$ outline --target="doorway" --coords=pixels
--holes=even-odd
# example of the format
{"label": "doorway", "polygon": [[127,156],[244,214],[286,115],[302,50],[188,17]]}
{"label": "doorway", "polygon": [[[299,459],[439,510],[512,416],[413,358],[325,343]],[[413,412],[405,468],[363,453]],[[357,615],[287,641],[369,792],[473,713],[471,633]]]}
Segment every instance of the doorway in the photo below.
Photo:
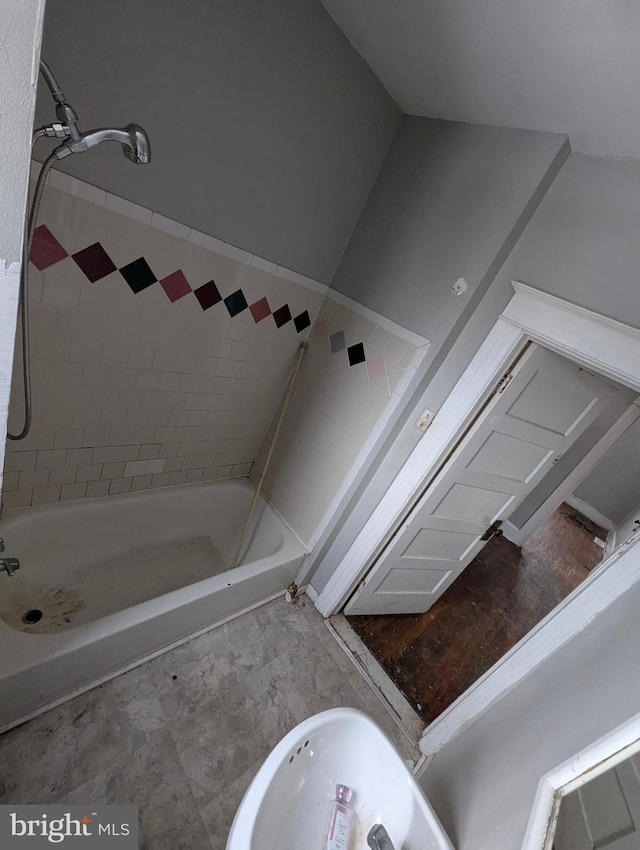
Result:
{"label": "doorway", "polygon": [[[636,330],[514,281],[514,295],[437,415],[434,424],[412,452],[401,472],[371,514],[361,533],[344,555],[330,580],[317,598],[316,605],[326,617],[341,610],[400,524],[404,522],[425,481],[430,480],[447,457],[456,438],[466,430],[495,384],[528,341],[534,341],[594,371],[636,391],[640,390],[640,333]],[[438,750],[580,630],[590,620],[640,579],[636,570],[628,567],[638,548],[640,536],[631,534],[627,542],[580,586],[470,689],[436,722],[428,727],[419,743],[422,753],[429,754]],[[620,433],[628,426],[620,419]]]}
{"label": "doorway", "polygon": [[[637,519],[640,502],[640,428],[635,391],[608,381],[608,393],[596,381],[589,384],[590,391],[605,396],[597,412],[590,404],[591,419],[561,457],[556,456],[545,474],[511,513],[506,533],[494,536],[425,612],[393,615],[351,615],[347,621],[426,724],[432,722],[507,653],[587,578],[592,570],[626,537]],[[360,592],[365,604],[387,605],[385,592],[377,602],[378,586],[391,585],[391,599],[404,605],[399,582],[388,581],[393,570],[417,565],[417,572],[404,583],[416,588],[423,577],[422,563],[418,557],[418,542],[426,536],[427,576],[431,565],[444,566],[434,555],[433,511],[422,508],[404,525],[399,541],[381,561],[370,594]],[[544,372],[523,370],[515,376],[502,406],[522,415],[524,392],[531,392],[532,375],[548,381],[549,375],[569,377],[575,366],[552,354]],[[508,431],[497,407],[485,414],[488,424],[467,436],[467,449],[458,456],[458,466],[478,465],[479,450],[489,439],[495,446],[497,432]],[[437,491],[450,493],[456,465],[455,454],[442,481],[431,484],[438,504],[443,505]],[[513,474],[515,459],[498,452],[493,458],[492,493],[498,488],[495,469],[508,467]],[[451,530],[451,510],[447,510],[447,528]],[[347,604],[347,616],[358,605]],[[567,409],[574,412],[578,409],[569,402]],[[442,508],[434,513],[440,523]],[[572,378],[581,381],[581,369]]]}
{"label": "doorway", "polygon": [[584,581],[604,557],[603,545],[609,533],[607,529],[597,526],[567,503],[562,503],[520,547],[503,536],[494,537],[449,588],[426,613],[399,615],[365,615],[348,617],[348,622],[424,722],[430,724],[522,639],[552,610]]}

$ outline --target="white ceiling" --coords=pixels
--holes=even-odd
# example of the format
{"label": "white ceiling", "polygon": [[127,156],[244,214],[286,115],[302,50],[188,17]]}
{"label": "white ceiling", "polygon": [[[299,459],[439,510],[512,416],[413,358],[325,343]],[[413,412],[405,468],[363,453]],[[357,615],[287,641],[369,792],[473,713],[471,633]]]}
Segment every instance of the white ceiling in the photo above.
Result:
{"label": "white ceiling", "polygon": [[572,149],[601,156],[640,158],[640,2],[636,0],[322,0],[326,8],[405,113],[416,115],[570,134]]}

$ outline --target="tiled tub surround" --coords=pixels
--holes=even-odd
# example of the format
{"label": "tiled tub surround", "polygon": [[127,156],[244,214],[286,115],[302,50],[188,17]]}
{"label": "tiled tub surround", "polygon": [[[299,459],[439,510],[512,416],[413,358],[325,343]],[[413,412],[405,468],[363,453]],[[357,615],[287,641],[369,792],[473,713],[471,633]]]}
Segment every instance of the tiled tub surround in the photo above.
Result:
{"label": "tiled tub surround", "polygon": [[[285,279],[275,268],[237,250],[83,184],[84,192],[107,206],[46,186],[37,237],[30,274],[34,419],[28,439],[7,444],[3,499],[5,507],[29,506],[204,480],[247,475],[271,420],[296,353],[327,288]],[[9,430],[20,428],[22,406],[20,377],[14,381]],[[224,249],[224,255],[204,245]]]}
{"label": "tiled tub surround", "polygon": [[[228,569],[254,488],[245,480],[210,482],[85,501],[78,504],[60,504],[8,511],[2,521],[8,556],[21,558],[21,568],[7,584],[0,601],[0,640],[4,650],[0,667],[0,729],[80,689],[84,689],[177,642],[282,593],[298,571],[305,548],[263,499],[259,500],[238,568]],[[44,615],[35,625],[24,624],[22,614],[37,608]]]}
{"label": "tiled tub surround", "polygon": [[[330,292],[323,302],[309,338],[309,343],[264,484],[264,491],[270,501],[311,550],[314,546],[396,408],[429,348],[429,342],[338,293]],[[250,474],[256,481],[260,474],[269,442],[268,434]]]}

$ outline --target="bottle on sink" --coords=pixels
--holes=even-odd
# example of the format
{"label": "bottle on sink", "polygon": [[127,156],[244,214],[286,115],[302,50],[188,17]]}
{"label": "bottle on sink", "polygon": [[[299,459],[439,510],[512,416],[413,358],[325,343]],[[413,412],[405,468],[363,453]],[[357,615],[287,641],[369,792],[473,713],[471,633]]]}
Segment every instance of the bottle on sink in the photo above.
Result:
{"label": "bottle on sink", "polygon": [[349,850],[355,824],[356,816],[350,803],[353,793],[351,789],[345,785],[337,784],[336,789],[336,795],[329,808],[328,825],[322,850]]}

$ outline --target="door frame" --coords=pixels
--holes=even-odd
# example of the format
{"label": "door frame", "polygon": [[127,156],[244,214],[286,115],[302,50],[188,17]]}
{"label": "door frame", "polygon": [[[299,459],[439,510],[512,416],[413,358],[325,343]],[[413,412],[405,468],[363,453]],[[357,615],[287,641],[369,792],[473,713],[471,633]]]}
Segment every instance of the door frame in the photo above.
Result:
{"label": "door frame", "polygon": [[316,601],[316,607],[326,617],[338,613],[423,489],[425,480],[429,479],[473,420],[489,394],[528,342],[532,341],[633,389],[640,391],[640,331],[522,283],[512,281],[514,294],[435,418],[431,426],[414,449]]}
{"label": "door frame", "polygon": [[[503,533],[511,515],[552,469],[555,463],[607,408],[616,392],[611,382],[535,343],[529,343],[510,365],[507,373],[494,388],[478,413],[434,474],[422,484],[422,493],[392,535],[367,574],[350,597],[342,612],[348,617],[361,614],[419,613],[434,605],[479,553],[499,524]],[[579,387],[579,415],[571,403],[572,426],[565,435],[535,418],[519,422],[510,415],[511,408],[541,369],[551,379],[557,378],[568,390]],[[493,483],[488,483],[491,474],[474,471],[471,461],[486,443],[487,435],[504,431],[526,451],[535,443],[535,454],[523,475],[508,476],[499,471]],[[434,493],[442,490],[436,501],[447,498],[453,481],[461,482],[466,479],[467,485],[482,488],[475,493],[475,502],[485,487],[491,500],[499,493],[500,507],[496,505],[479,521],[460,514],[442,513],[433,506]],[[427,528],[452,528],[450,523],[461,531],[460,541],[451,540],[443,546],[460,547],[467,552],[450,552],[443,562],[429,563],[405,552],[406,547],[414,548],[417,529],[424,527],[425,511]],[[407,569],[423,590],[389,593],[380,590],[390,578],[397,567],[402,575]],[[427,584],[436,584],[427,591],[419,577],[423,571],[438,568]],[[619,412],[634,394],[626,390],[617,402]],[[519,449],[512,448],[516,457]]]}
{"label": "door frame", "polygon": [[[640,331],[520,282],[512,281],[514,294],[438,413],[432,425],[412,452],[398,475],[368,520],[315,603],[325,618],[339,612],[424,488],[424,482],[429,480],[480,410],[488,396],[524,347],[531,341],[616,381],[640,392]],[[429,755],[436,752],[587,624],[589,620],[640,579],[640,535],[636,535],[601,564],[577,589],[427,728],[420,742],[420,751]],[[621,574],[620,567],[630,556],[634,567]]]}

